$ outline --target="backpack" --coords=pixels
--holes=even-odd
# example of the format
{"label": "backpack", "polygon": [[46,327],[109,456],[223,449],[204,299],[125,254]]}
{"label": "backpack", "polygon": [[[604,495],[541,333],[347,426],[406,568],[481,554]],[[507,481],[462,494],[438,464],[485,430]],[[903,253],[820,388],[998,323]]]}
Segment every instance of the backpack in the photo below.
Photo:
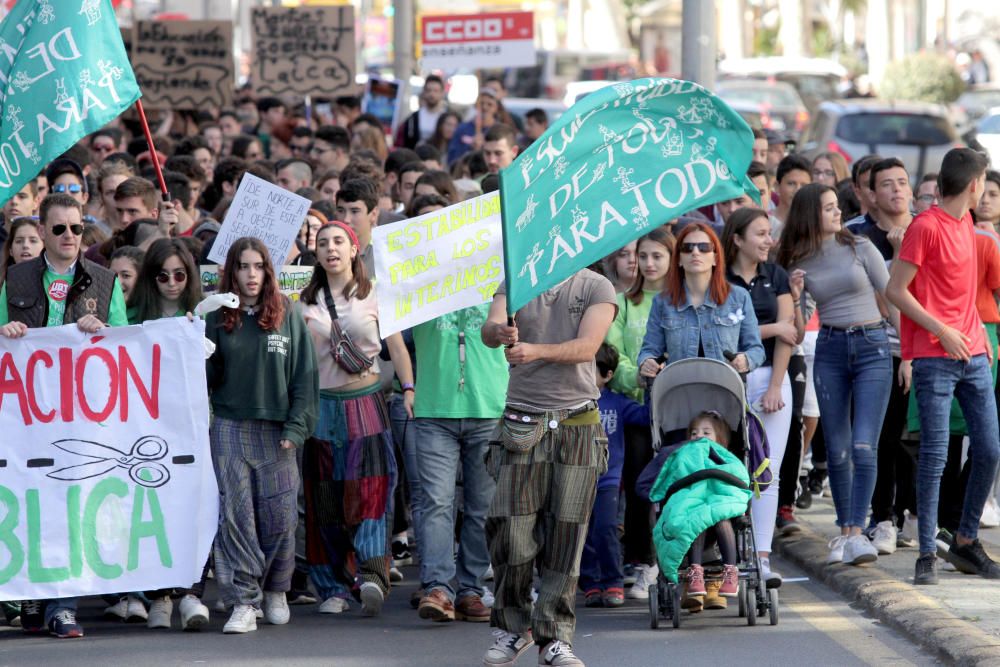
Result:
{"label": "backpack", "polygon": [[748,409],[746,413],[747,453],[748,466],[751,479],[751,484],[755,497],[760,497],[761,493],[769,487],[773,480],[773,473],[771,469],[770,448],[766,433],[761,419],[752,411]]}

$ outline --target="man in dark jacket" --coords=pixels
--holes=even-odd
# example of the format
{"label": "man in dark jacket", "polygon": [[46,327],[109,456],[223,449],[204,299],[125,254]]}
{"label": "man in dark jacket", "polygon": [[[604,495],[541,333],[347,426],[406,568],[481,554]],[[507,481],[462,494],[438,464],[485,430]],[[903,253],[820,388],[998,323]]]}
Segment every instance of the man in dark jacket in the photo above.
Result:
{"label": "man in dark jacket", "polygon": [[[115,274],[82,257],[80,247],[83,230],[83,209],[81,204],[68,194],[58,193],[47,196],[41,203],[40,212],[44,250],[40,257],[11,267],[0,294],[0,335],[10,339],[22,338],[29,329],[75,323],[85,333],[94,333],[107,326],[127,326],[125,301]],[[35,600],[25,601],[22,606],[22,628],[27,633],[43,633],[47,630],[59,638],[83,637],[83,629],[76,620],[76,597],[45,601]]]}
{"label": "man in dark jacket", "polygon": [[413,149],[420,143],[427,140],[435,132],[438,119],[448,108],[445,99],[445,86],[442,78],[433,74],[426,77],[420,100],[420,108],[404,120],[397,130],[395,146]]}

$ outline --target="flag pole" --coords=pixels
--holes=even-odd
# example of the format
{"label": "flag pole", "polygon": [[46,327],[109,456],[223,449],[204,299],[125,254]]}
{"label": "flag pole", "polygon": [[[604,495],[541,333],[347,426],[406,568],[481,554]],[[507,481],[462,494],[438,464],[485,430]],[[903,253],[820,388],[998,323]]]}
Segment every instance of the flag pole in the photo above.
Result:
{"label": "flag pole", "polygon": [[145,114],[141,100],[136,100],[135,104],[146,140],[155,172],[162,196],[164,202],[170,201],[169,192],[166,185],[161,166],[158,159],[157,154],[147,119]]}

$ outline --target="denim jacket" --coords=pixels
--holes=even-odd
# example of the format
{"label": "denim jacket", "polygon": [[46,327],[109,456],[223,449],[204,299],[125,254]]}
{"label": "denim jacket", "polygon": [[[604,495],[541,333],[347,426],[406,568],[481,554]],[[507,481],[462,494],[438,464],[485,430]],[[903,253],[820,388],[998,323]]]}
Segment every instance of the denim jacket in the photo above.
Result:
{"label": "denim jacket", "polygon": [[665,353],[669,362],[698,357],[699,331],[705,357],[725,361],[724,351],[745,354],[751,371],[760,366],[766,358],[760,336],[758,323],[749,292],[739,286],[731,285],[729,295],[723,304],[717,305],[708,293],[701,307],[693,308],[686,299],[680,307],[676,307],[661,293],[654,298],[638,360],[639,367],[646,359],[656,358]]}

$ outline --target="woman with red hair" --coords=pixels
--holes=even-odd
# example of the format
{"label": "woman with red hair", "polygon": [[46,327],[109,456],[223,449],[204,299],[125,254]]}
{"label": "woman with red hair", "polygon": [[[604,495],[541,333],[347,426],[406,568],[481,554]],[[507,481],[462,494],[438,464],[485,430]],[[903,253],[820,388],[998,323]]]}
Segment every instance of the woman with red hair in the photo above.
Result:
{"label": "woman with red hair", "polygon": [[[744,373],[754,370],[764,362],[765,354],[751,297],[744,288],[727,283],[724,254],[718,238],[707,224],[693,223],[686,225],[677,237],[664,290],[654,298],[642,347],[638,359],[640,377],[654,378],[663,367],[662,357],[671,362],[694,357],[706,357],[728,362],[737,370]],[[730,360],[725,359],[727,352],[735,356]]]}

